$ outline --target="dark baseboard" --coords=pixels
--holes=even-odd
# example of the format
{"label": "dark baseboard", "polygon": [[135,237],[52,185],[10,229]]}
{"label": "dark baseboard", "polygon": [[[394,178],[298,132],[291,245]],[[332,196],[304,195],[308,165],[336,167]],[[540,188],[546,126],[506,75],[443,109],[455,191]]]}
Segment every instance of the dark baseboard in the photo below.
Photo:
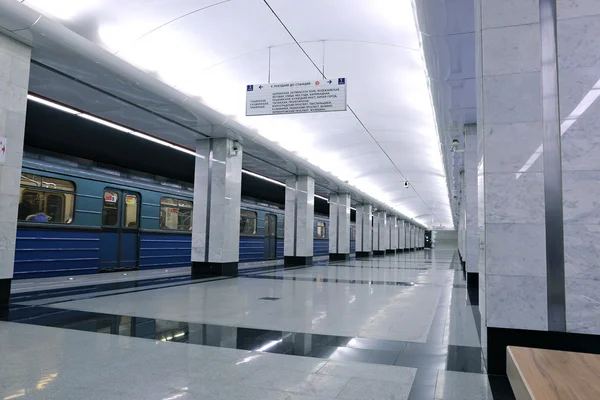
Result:
{"label": "dark baseboard", "polygon": [[479,282],[479,278],[478,273],[467,272],[466,275],[466,283],[468,288],[478,289]]}
{"label": "dark baseboard", "polygon": [[215,276],[238,276],[238,262],[219,263],[215,262],[192,262],[192,278],[197,278]]}
{"label": "dark baseboard", "polygon": [[313,260],[313,256],[285,256],[284,259],[284,266],[288,267],[291,266],[299,266],[312,265]]}
{"label": "dark baseboard", "polygon": [[560,332],[538,331],[487,327],[487,332],[488,374],[506,375],[506,350],[507,346],[517,346],[544,349],[586,353],[600,354],[600,335],[594,335]]}
{"label": "dark baseboard", "polygon": [[404,251],[404,249],[397,249],[396,252],[399,253],[403,253]]}
{"label": "dark baseboard", "polygon": [[371,252],[357,251],[356,252],[356,258],[359,259],[366,259],[371,258],[372,254]]}
{"label": "dark baseboard", "polygon": [[373,256],[377,257],[381,257],[385,256],[386,252],[383,250],[379,251],[381,250],[375,250],[377,251],[373,251]]}
{"label": "dark baseboard", "polygon": [[329,256],[329,260],[332,261],[348,261],[350,258],[350,254],[336,253],[330,253]]}
{"label": "dark baseboard", "polygon": [[396,250],[394,249],[387,249],[386,252],[386,254],[396,254]]}
{"label": "dark baseboard", "polygon": [[11,286],[12,278],[8,278],[6,279],[0,279],[0,318],[4,318],[8,315],[9,305],[10,300]]}

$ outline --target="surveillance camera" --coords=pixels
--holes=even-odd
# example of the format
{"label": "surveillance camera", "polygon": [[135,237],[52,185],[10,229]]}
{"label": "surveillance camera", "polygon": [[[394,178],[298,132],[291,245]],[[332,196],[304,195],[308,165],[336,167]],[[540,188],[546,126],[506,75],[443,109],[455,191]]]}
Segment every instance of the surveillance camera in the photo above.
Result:
{"label": "surveillance camera", "polygon": [[237,155],[241,150],[241,145],[238,141],[234,141],[231,145],[230,152],[230,156],[237,156]]}
{"label": "surveillance camera", "polygon": [[407,188],[409,188],[410,185],[408,181],[405,181],[404,183],[404,187]]}
{"label": "surveillance camera", "polygon": [[457,148],[458,147],[460,143],[459,140],[455,139],[452,142],[452,146],[453,148]]}

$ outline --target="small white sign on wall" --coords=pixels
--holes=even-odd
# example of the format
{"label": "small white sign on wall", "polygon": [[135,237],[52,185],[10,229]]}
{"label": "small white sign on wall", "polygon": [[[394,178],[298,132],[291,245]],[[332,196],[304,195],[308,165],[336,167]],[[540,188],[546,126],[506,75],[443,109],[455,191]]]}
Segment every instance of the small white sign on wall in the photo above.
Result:
{"label": "small white sign on wall", "polygon": [[0,163],[5,163],[6,159],[7,143],[7,138],[5,137],[0,137]]}

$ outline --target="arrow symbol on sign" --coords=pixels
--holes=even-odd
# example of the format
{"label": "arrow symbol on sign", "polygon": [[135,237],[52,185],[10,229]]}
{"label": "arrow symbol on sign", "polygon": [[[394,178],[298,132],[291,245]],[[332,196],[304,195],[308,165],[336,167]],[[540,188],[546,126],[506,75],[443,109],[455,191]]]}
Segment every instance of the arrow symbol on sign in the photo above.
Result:
{"label": "arrow symbol on sign", "polygon": [[329,80],[327,81],[329,85],[330,84],[332,83],[332,80]]}
{"label": "arrow symbol on sign", "polygon": [[259,85],[259,89],[262,89],[263,87],[263,85]]}

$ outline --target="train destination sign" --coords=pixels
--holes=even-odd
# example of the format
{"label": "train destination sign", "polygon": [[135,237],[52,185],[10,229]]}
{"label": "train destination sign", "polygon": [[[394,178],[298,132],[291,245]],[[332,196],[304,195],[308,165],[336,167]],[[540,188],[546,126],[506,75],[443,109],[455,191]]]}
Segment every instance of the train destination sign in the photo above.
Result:
{"label": "train destination sign", "polygon": [[247,85],[246,92],[246,115],[249,116],[306,113],[338,111],[343,111],[347,110],[346,95],[346,78],[332,78],[307,81],[283,83],[275,83],[252,85]]}

